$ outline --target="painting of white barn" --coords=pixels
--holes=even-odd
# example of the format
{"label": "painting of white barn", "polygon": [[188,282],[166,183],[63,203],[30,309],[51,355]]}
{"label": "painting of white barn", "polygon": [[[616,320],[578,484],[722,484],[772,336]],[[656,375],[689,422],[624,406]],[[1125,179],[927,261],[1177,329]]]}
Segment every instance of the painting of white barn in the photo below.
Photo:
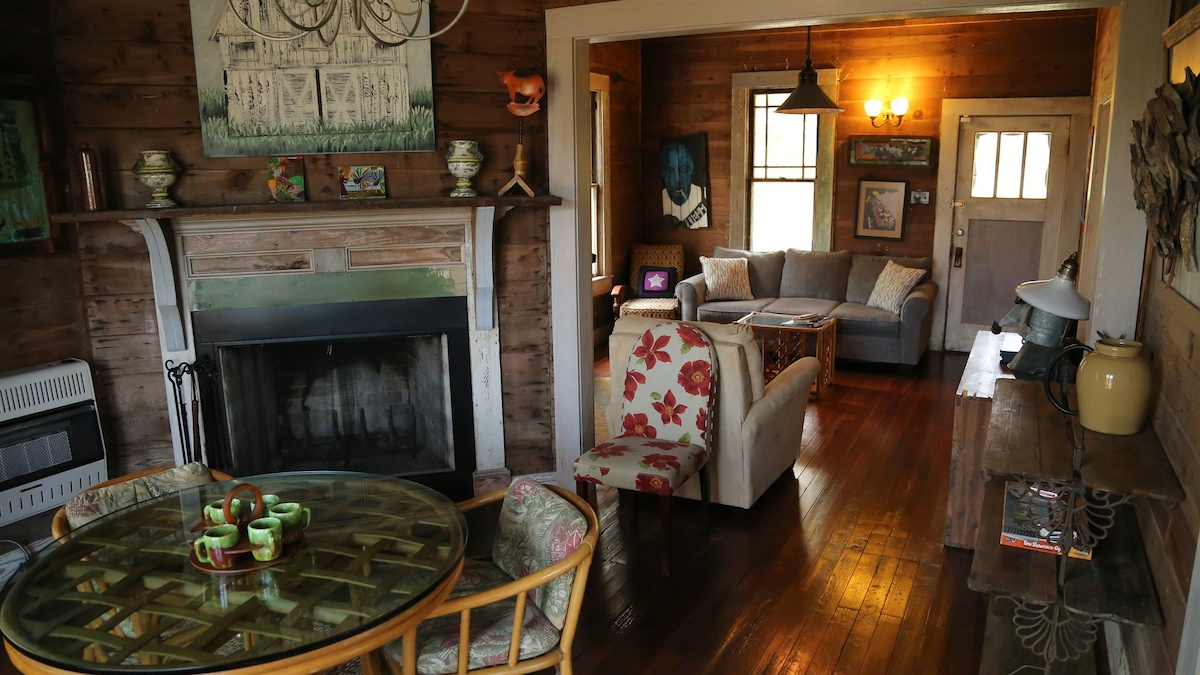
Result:
{"label": "painting of white barn", "polygon": [[[205,154],[210,157],[365,152],[430,151],[434,149],[431,58],[429,41],[410,41],[398,46],[382,45],[352,18],[348,1],[339,4],[341,19],[334,38],[328,45],[316,31],[288,41],[266,39],[249,29],[237,16],[245,17],[257,31],[270,35],[297,33],[278,12],[276,3],[314,9],[292,0],[190,0]],[[424,13],[422,31],[427,33],[429,17]]]}

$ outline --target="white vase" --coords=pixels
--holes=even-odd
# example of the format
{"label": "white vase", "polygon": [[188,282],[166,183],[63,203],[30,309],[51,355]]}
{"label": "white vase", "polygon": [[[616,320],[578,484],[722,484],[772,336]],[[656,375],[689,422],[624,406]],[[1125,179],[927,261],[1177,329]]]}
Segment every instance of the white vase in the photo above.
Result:
{"label": "white vase", "polygon": [[174,207],[178,204],[169,197],[168,190],[174,183],[180,168],[167,150],[147,150],[141,152],[141,156],[134,166],[132,171],[141,183],[151,189],[152,199],[146,204],[146,208],[161,208]]}
{"label": "white vase", "polygon": [[451,174],[458,179],[455,188],[451,193],[450,197],[475,197],[478,193],[471,187],[470,180],[480,171],[483,155],[476,141],[464,140],[456,140],[450,142],[446,158],[447,164]]}

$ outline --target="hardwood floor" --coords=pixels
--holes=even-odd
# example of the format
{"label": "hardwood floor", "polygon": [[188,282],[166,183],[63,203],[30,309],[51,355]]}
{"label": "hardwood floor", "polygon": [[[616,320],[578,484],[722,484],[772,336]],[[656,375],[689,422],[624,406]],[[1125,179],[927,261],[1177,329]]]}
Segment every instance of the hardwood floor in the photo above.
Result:
{"label": "hardwood floor", "polygon": [[673,577],[659,576],[656,503],[606,489],[601,505],[602,532],[575,647],[575,672],[581,675],[621,673],[801,674],[854,673],[877,675],[978,673],[987,599],[965,587],[972,554],[942,546],[955,388],[967,359],[961,354],[930,354],[910,373],[881,366],[839,366],[833,388],[808,406],[798,479],[786,472],[751,510],[713,505],[707,533],[701,528],[699,504],[681,499],[674,504]]}

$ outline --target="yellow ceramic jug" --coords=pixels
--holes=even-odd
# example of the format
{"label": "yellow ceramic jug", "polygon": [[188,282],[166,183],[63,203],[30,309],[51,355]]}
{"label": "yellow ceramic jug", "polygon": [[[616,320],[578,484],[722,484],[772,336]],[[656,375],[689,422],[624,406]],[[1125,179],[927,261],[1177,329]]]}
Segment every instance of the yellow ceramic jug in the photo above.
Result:
{"label": "yellow ceramic jug", "polygon": [[[1141,342],[1116,338],[1103,338],[1097,341],[1095,350],[1081,344],[1070,345],[1059,352],[1047,367],[1046,392],[1054,406],[1067,414],[1078,415],[1083,428],[1096,432],[1115,435],[1129,435],[1139,433],[1144,426],[1151,408],[1152,375],[1149,363],[1141,354]],[[1078,350],[1087,351],[1076,373],[1076,386],[1079,409],[1074,411],[1055,397],[1050,387],[1053,367],[1065,354]]]}

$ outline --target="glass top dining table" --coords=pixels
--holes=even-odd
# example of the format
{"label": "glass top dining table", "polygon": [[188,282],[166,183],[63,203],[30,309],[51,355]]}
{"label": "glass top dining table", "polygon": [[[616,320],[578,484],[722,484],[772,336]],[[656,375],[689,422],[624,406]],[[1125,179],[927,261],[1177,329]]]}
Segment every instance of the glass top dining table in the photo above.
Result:
{"label": "glass top dining table", "polygon": [[[398,478],[351,472],[296,472],[254,476],[190,488],[116,511],[87,524],[35,555],[11,582],[0,608],[0,628],[13,663],[26,672],[130,673],[273,672],[315,672],[364,655],[409,630],[440,603],[459,576],[466,542],[466,519],[453,502],[429,488]],[[311,520],[300,541],[286,545],[280,559],[262,567],[247,556],[237,572],[216,573],[196,563],[189,544],[203,533],[204,505],[225,497],[232,487],[246,484],[311,509]],[[251,494],[243,489],[237,496],[249,502]]]}

